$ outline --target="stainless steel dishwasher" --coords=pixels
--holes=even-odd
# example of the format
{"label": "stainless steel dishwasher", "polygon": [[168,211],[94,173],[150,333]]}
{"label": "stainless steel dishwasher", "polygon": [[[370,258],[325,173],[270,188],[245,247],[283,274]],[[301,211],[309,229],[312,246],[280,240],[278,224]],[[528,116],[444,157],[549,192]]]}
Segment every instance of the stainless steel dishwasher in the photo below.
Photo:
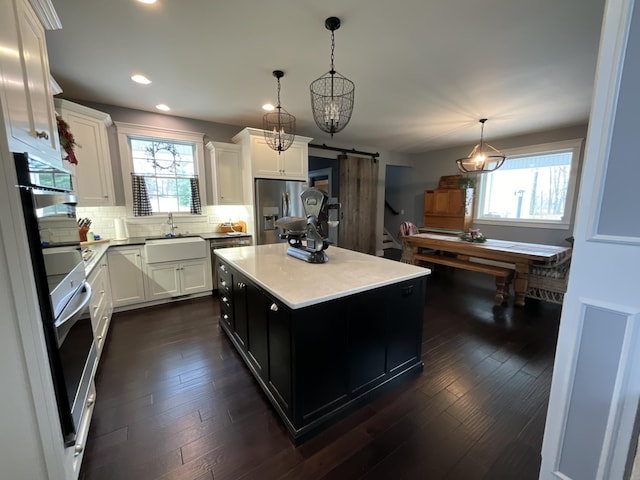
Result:
{"label": "stainless steel dishwasher", "polygon": [[218,286],[218,259],[214,252],[215,249],[224,248],[228,248],[251,245],[252,243],[252,236],[229,236],[227,237],[214,238],[209,240],[211,250],[213,290],[217,290]]}

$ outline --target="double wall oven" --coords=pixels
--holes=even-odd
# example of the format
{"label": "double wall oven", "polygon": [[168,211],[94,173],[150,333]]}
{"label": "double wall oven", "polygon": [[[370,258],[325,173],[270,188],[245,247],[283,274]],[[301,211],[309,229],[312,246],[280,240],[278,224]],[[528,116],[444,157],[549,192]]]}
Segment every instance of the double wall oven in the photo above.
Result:
{"label": "double wall oven", "polygon": [[96,363],[96,349],[89,311],[90,287],[86,280],[76,217],[76,198],[72,190],[70,172],[58,169],[25,154],[14,153],[18,183],[35,282],[51,373],[65,446],[72,446],[75,442],[76,432],[81,420],[92,380]]}

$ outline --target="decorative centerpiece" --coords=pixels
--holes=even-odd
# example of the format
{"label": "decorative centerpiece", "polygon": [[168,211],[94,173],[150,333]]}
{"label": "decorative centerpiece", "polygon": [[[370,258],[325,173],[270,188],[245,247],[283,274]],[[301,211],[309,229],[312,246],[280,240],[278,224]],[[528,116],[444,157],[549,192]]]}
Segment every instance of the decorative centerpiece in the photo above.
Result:
{"label": "decorative centerpiece", "polygon": [[77,144],[71,132],[70,132],[68,123],[59,116],[56,116],[58,130],[60,143],[66,154],[65,160],[74,165],[79,164],[75,155],[74,148]]}
{"label": "decorative centerpiece", "polygon": [[487,241],[487,238],[477,229],[470,229],[468,233],[461,234],[459,238],[464,241],[471,242],[479,243],[483,243]]}

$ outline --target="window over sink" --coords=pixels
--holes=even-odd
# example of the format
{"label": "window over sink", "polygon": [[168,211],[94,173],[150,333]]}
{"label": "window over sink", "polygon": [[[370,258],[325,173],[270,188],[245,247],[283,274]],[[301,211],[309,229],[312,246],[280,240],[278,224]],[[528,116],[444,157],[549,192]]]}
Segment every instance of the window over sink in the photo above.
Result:
{"label": "window over sink", "polygon": [[[199,179],[204,172],[203,134],[171,130],[116,122],[127,210],[134,215],[165,214],[169,212],[200,214],[200,200],[206,198],[206,182],[199,183]],[[140,202],[141,188],[148,203],[143,200],[141,207]]]}

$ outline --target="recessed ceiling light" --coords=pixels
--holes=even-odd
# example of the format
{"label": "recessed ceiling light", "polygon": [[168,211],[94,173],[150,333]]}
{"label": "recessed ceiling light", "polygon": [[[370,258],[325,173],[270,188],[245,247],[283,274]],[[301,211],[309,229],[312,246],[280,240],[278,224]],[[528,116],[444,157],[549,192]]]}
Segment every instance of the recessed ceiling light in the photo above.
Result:
{"label": "recessed ceiling light", "polygon": [[271,111],[275,109],[274,105],[268,103],[262,106],[263,111],[264,110],[267,111]]}
{"label": "recessed ceiling light", "polygon": [[149,4],[153,4],[156,3],[156,0],[137,0],[141,3]]}
{"label": "recessed ceiling light", "polygon": [[147,85],[152,83],[152,81],[145,76],[140,74],[135,74],[131,76],[131,80],[135,82],[143,85]]}
{"label": "recessed ceiling light", "polygon": [[157,104],[155,108],[162,111],[170,111],[170,107],[164,104]]}

